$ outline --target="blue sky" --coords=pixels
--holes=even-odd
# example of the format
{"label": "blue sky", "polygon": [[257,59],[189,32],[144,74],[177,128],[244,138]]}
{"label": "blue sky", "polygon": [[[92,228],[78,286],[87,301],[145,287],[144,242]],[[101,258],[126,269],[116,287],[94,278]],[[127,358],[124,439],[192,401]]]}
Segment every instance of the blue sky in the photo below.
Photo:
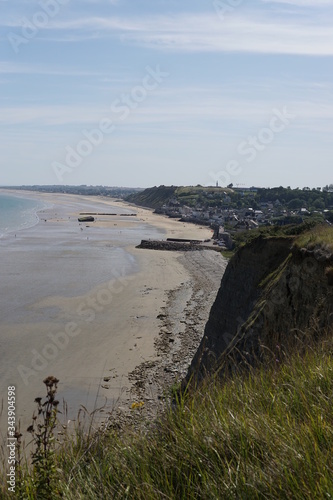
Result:
{"label": "blue sky", "polygon": [[142,187],[163,184],[237,185],[315,187],[333,182],[332,166],[333,152],[333,0],[139,0],[0,0],[0,99],[2,110],[0,117],[0,184],[97,184]]}

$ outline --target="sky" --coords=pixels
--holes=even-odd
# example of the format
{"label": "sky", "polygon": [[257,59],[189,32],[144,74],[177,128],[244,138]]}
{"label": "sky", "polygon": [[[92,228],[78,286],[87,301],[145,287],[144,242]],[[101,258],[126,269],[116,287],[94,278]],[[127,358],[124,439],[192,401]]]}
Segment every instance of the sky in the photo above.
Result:
{"label": "sky", "polygon": [[270,187],[278,186],[305,187],[322,187],[333,182],[333,0],[0,0],[0,185],[54,184],[144,187],[159,185],[228,185]]}

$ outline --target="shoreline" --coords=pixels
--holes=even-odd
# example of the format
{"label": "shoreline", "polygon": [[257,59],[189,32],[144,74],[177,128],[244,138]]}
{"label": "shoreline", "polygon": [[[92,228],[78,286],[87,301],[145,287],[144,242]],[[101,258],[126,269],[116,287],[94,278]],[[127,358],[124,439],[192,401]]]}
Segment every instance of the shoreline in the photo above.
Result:
{"label": "shoreline", "polygon": [[[2,234],[0,231],[0,240],[8,235],[24,230],[28,230],[33,227],[37,225],[40,221],[38,213],[47,208],[49,208],[45,202],[44,205],[40,207],[36,207],[32,209],[33,214],[35,220],[30,222],[29,224],[24,226],[8,230]],[[21,191],[15,190],[0,189],[0,195],[11,196],[22,199],[27,200],[36,199],[35,197],[31,197],[27,196],[21,194]],[[26,192],[23,193],[29,193],[28,191]]]}
{"label": "shoreline", "polygon": [[[73,216],[81,205],[115,206],[128,210],[131,205],[108,198],[53,194],[28,193],[55,204],[39,212],[42,216],[37,226],[19,231],[15,242],[9,237],[0,243],[12,251],[13,269],[23,258],[30,259],[32,268],[41,264],[41,269],[51,265],[53,259],[63,265],[71,258],[75,266],[89,255],[92,260],[100,256],[96,262],[102,269],[96,283],[87,282],[86,289],[77,288],[76,278],[80,281],[83,277],[73,274],[73,284],[69,279],[72,268],[66,266],[67,293],[52,293],[52,286],[46,286],[40,276],[37,288],[45,287],[45,293],[37,300],[33,300],[23,306],[28,313],[6,325],[5,333],[6,354],[14,368],[5,378],[7,383],[18,385],[18,405],[23,429],[30,421],[34,406],[33,399],[43,393],[42,379],[51,374],[60,379],[59,394],[70,405],[70,419],[76,419],[76,410],[81,406],[103,406],[106,397],[109,408],[104,408],[104,417],[117,406],[121,421],[133,417],[131,405],[139,399],[145,398],[144,412],[151,416],[159,405],[163,382],[177,378],[184,372],[185,354],[196,343],[185,341],[186,321],[191,301],[201,291],[197,277],[207,260],[207,272],[217,276],[218,265],[211,266],[211,259],[220,260],[219,283],[223,273],[223,258],[214,252],[215,257],[205,255],[206,251],[200,252],[199,262],[191,262],[180,252],[159,252],[135,249],[137,230],[167,236],[179,237],[200,236],[203,240],[210,233],[209,229],[178,222],[137,206],[135,221],[113,218],[109,222],[99,218],[94,225],[80,230]],[[52,337],[65,339],[66,325],[68,343],[57,354],[54,360],[48,360],[47,366],[30,378],[27,388],[17,376],[17,364],[30,365],[32,348],[40,354]],[[113,268],[109,252],[115,250],[123,237],[122,255],[129,255],[129,271]],[[89,303],[99,297],[94,319],[88,317]],[[27,275],[25,286],[30,281],[32,300],[35,292],[32,273],[23,268]],[[160,315],[168,317],[172,332],[167,333]],[[96,279],[96,269],[89,270],[90,263],[85,272]],[[175,370],[177,352],[183,353]],[[43,254],[39,247],[47,242],[47,246]],[[209,309],[206,317],[202,313],[202,324],[208,317]],[[8,283],[13,286],[12,279],[8,274]],[[75,336],[76,331],[73,322],[81,332]],[[34,261],[32,252],[39,252]],[[71,285],[74,293],[68,293]],[[211,289],[211,301],[215,298]],[[209,301],[205,296],[205,308]],[[86,240],[83,234],[89,234]]]}
{"label": "shoreline", "polygon": [[188,274],[190,280],[181,283],[178,287],[167,291],[167,300],[158,316],[159,322],[159,331],[154,343],[157,354],[157,360],[153,363],[142,363],[129,375],[133,383],[132,391],[143,406],[136,413],[130,412],[123,407],[112,413],[107,423],[108,428],[133,426],[138,429],[146,429],[165,408],[165,404],[171,387],[177,387],[184,379],[194,356],[200,344],[209,315],[210,311],[219,289],[222,277],[227,265],[227,260],[211,250],[205,250],[198,252],[179,252],[179,260]]}

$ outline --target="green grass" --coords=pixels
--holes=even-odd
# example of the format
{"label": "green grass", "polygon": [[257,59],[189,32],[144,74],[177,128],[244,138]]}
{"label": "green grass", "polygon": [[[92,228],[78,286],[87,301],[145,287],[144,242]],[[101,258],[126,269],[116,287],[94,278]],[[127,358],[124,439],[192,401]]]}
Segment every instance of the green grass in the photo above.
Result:
{"label": "green grass", "polygon": [[295,244],[297,246],[300,248],[307,248],[311,249],[320,248],[324,248],[329,251],[333,251],[333,227],[325,225],[319,225],[314,228],[309,232],[307,232],[301,235],[296,239]]}
{"label": "green grass", "polygon": [[[251,230],[247,231],[236,232],[233,236],[234,243],[235,245],[235,249],[237,249],[248,244],[249,244],[259,237],[265,238],[286,237],[290,236],[286,234],[286,228],[278,226],[263,226],[256,229]],[[286,226],[289,228],[295,226]]]}
{"label": "green grass", "polygon": [[294,238],[296,246],[300,247],[317,245],[322,247],[325,246],[333,251],[333,228],[327,225],[323,225],[322,222],[315,218],[310,217],[301,224],[296,225],[278,226],[264,226],[248,231],[237,232],[232,235],[234,246],[234,253],[240,248],[248,244],[250,244],[259,237],[265,238],[266,239],[279,237],[280,238]]}
{"label": "green grass", "polygon": [[227,188],[215,187],[209,186],[211,187],[206,187],[198,185],[199,186],[184,186],[178,187],[175,193],[177,196],[192,195],[198,195],[203,193],[206,194],[223,194],[224,192],[229,194],[234,192],[232,191],[234,190]]}
{"label": "green grass", "polygon": [[[276,362],[274,366],[264,367],[223,380],[210,377],[202,385],[185,396],[179,396],[173,410],[168,410],[162,420],[145,433],[117,431],[85,437],[82,431],[78,431],[75,438],[68,439],[56,460],[57,491],[52,498],[64,498],[69,500],[110,498],[115,499],[237,499],[329,499],[333,497],[333,411],[332,406],[333,384],[333,339],[332,332],[319,342]],[[23,482],[27,492],[23,498],[34,499],[31,473]],[[2,498],[9,498],[4,491]]]}

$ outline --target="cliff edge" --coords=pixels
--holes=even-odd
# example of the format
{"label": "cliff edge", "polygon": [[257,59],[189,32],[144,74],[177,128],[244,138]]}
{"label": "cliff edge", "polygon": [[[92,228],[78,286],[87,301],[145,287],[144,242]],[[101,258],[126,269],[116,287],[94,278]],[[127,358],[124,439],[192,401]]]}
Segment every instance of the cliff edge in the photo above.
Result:
{"label": "cliff edge", "polygon": [[298,238],[293,237],[265,238],[261,236],[239,250],[231,259],[222,280],[221,285],[211,311],[200,346],[192,362],[187,379],[192,375],[200,379],[208,372],[228,367],[232,371],[237,367],[249,365],[253,366],[257,361],[278,362],[283,352],[303,336],[310,333],[319,337],[322,330],[333,324],[333,229],[322,227]]}

